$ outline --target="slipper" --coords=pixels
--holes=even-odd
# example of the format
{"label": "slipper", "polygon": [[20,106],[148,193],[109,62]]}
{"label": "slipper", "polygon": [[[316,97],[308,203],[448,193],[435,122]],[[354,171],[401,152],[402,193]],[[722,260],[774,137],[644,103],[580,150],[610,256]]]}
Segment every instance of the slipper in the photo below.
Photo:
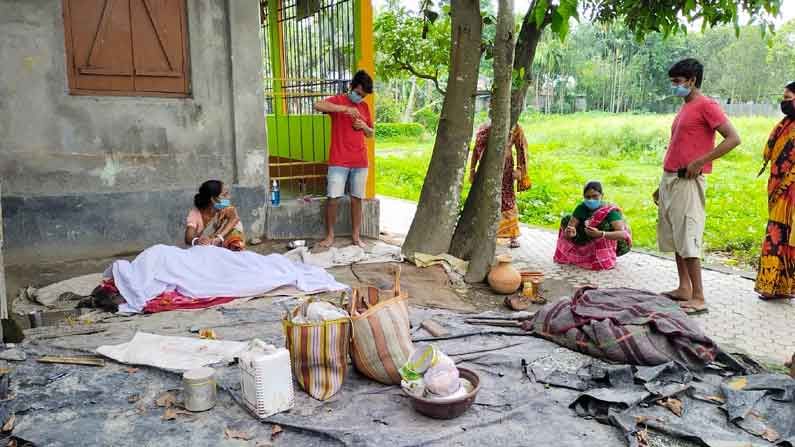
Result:
{"label": "slipper", "polygon": [[709,313],[709,309],[706,307],[682,307],[682,309],[687,315],[692,316]]}
{"label": "slipper", "polygon": [[769,295],[759,294],[759,299],[763,301],[788,300],[792,299],[794,298],[790,295]]}
{"label": "slipper", "polygon": [[509,243],[509,248],[514,249],[520,248],[520,243],[517,241],[513,241]]}
{"label": "slipper", "polygon": [[676,295],[672,292],[663,292],[659,294],[663,296],[664,296],[674,301],[681,302],[685,302],[690,301],[690,300],[680,296]]}

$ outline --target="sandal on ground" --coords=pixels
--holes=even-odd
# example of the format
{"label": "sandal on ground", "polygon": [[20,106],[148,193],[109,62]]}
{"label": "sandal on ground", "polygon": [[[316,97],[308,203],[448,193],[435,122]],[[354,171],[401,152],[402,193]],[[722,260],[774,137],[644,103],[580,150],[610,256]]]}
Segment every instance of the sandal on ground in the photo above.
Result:
{"label": "sandal on ground", "polygon": [[518,240],[511,240],[509,244],[509,248],[513,249],[520,248],[520,244]]}
{"label": "sandal on ground", "polygon": [[687,315],[692,316],[709,313],[709,309],[705,306],[707,305],[703,305],[701,306],[681,306],[682,309]]}
{"label": "sandal on ground", "polygon": [[690,300],[678,295],[674,294],[673,291],[663,292],[659,294],[670,299],[674,301],[681,302],[685,302],[690,301]]}
{"label": "sandal on ground", "polygon": [[793,295],[777,295],[759,294],[759,299],[763,301],[788,300],[793,299]]}

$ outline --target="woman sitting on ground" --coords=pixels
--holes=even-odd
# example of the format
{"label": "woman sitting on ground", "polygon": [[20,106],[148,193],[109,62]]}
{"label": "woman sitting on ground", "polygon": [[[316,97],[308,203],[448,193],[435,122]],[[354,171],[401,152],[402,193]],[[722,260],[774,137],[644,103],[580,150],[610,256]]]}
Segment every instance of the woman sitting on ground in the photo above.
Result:
{"label": "woman sitting on ground", "polygon": [[194,207],[187,216],[185,234],[185,243],[190,246],[201,245],[212,245],[226,248],[233,251],[243,251],[245,247],[243,228],[235,207],[231,205],[229,187],[219,180],[208,180],[202,184],[194,198]]}
{"label": "woman sitting on ground", "polygon": [[621,211],[617,206],[603,202],[603,188],[599,182],[593,181],[586,184],[583,194],[585,200],[575,208],[572,214],[565,216],[562,220],[554,258],[555,263],[576,265],[589,270],[606,270],[615,267],[617,257],[629,252],[631,245],[631,233],[624,221]]}

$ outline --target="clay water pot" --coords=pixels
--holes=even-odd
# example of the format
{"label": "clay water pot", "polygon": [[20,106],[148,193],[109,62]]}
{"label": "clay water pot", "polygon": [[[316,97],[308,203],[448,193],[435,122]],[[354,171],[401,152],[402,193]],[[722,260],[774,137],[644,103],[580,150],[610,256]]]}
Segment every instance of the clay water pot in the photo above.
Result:
{"label": "clay water pot", "polygon": [[520,273],[511,265],[512,259],[509,255],[503,255],[496,258],[497,264],[491,268],[487,278],[489,284],[494,291],[501,294],[510,294],[516,292],[521,284],[522,279]]}

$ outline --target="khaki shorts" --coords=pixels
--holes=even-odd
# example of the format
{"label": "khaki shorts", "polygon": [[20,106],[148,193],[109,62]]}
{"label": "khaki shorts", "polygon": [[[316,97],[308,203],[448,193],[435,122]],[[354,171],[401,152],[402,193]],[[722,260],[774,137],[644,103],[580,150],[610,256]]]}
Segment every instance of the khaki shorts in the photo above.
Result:
{"label": "khaki shorts", "polygon": [[693,179],[679,178],[676,173],[666,173],[662,177],[659,188],[659,199],[657,233],[658,249],[663,252],[674,252],[683,258],[700,258],[702,253],[703,237],[706,216],[705,209],[705,199],[706,181],[703,175]]}

